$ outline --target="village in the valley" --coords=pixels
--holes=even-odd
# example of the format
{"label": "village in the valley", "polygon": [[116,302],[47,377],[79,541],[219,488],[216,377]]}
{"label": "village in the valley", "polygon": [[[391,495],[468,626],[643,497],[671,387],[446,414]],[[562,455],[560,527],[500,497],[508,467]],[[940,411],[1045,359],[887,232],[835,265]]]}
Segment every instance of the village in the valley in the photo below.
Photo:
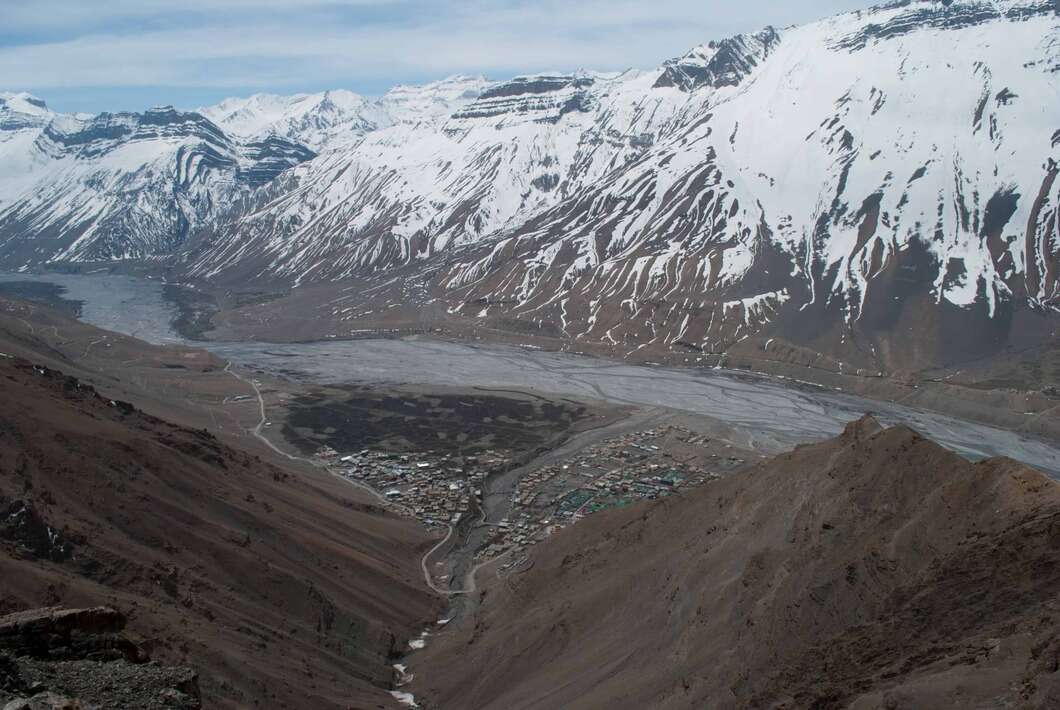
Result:
{"label": "village in the valley", "polygon": [[383,497],[396,509],[407,515],[415,517],[429,527],[446,527],[459,521],[463,515],[471,510],[473,500],[481,494],[481,485],[488,475],[509,465],[510,459],[494,451],[487,451],[477,456],[457,456],[424,452],[415,454],[391,453],[367,449],[351,454],[342,454],[329,447],[323,447],[315,456],[316,461],[333,472],[369,487]]}
{"label": "village in the valley", "polygon": [[544,466],[523,477],[516,487],[509,516],[496,525],[489,540],[477,553],[476,560],[484,561],[510,553],[508,565],[515,565],[529,547],[588,515],[611,508],[624,507],[640,501],[667,497],[714,479],[745,464],[744,458],[728,455],[729,446],[675,424],[624,435],[602,442],[581,452],[565,462]]}
{"label": "village in the valley", "polygon": [[[475,555],[477,563],[511,553],[509,565],[520,558],[529,547],[586,516],[610,508],[627,506],[638,501],[667,497],[712,480],[745,465],[744,459],[732,454],[729,445],[673,424],[626,434],[599,443],[562,462],[540,467],[526,474],[517,482],[506,518],[485,522],[491,529],[488,539]],[[373,489],[399,512],[416,518],[429,527],[448,528],[470,513],[482,519],[480,504],[484,483],[489,476],[506,472],[516,464],[503,452],[489,449],[474,457],[433,453],[393,453],[368,449],[344,454],[326,446],[315,455],[318,463],[339,475]]]}

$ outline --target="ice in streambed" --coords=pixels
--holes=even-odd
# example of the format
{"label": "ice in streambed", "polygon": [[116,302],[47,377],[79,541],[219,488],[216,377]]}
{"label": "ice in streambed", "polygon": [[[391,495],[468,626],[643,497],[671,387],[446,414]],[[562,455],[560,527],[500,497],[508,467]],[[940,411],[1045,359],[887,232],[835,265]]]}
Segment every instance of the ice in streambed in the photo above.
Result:
{"label": "ice in streambed", "polygon": [[415,701],[414,694],[395,690],[389,693],[401,704],[411,708],[417,708],[419,707]]}
{"label": "ice in streambed", "polygon": [[398,672],[398,679],[396,682],[396,687],[401,687],[407,684],[413,680],[414,676],[413,674],[407,672],[407,667],[401,663],[393,664],[393,668]]}

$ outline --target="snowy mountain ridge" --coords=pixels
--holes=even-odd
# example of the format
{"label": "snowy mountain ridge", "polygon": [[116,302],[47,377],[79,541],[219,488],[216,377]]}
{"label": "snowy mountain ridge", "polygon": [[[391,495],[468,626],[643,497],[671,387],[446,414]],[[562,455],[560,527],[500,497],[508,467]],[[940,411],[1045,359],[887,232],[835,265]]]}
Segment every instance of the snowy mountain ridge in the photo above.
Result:
{"label": "snowy mountain ridge", "polygon": [[[184,163],[175,144],[164,159],[185,225],[169,224],[170,241],[132,250],[47,245],[40,237],[61,229],[74,236],[88,220],[89,207],[71,208],[88,185],[108,198],[124,189],[117,176],[142,175],[134,160],[109,168],[115,184],[82,178],[64,194],[36,198],[61,181],[47,172],[69,159],[72,144],[27,119],[0,137],[0,164],[32,163],[43,178],[18,196],[0,179],[0,257],[11,263],[177,253],[170,262],[187,277],[233,282],[255,279],[301,284],[404,274],[454,317],[624,348],[676,346],[719,353],[749,339],[785,338],[815,351],[890,368],[988,352],[1011,341],[1051,337],[1060,307],[1060,9],[1054,0],[905,0],[804,25],[708,42],[650,71],[549,73],[496,82],[461,76],[424,87],[399,87],[375,101],[344,92],[232,100],[150,129],[155,146],[186,140]],[[247,145],[273,139],[270,166],[245,179],[254,158]],[[916,352],[902,353],[898,334],[923,330]],[[100,141],[144,146],[137,130]],[[87,242],[106,244],[109,225],[94,223]],[[340,321],[358,310],[337,304],[332,315]],[[138,220],[126,208],[119,223],[131,231]],[[36,153],[16,150],[33,132]],[[82,168],[96,159],[79,147]],[[10,254],[17,240],[36,245]],[[138,201],[163,191],[136,191]]]}
{"label": "snowy mountain ridge", "polygon": [[397,86],[379,98],[368,98],[347,90],[331,90],[313,94],[298,94],[287,96],[257,94],[244,98],[228,98],[215,105],[198,108],[197,112],[213,121],[230,135],[248,139],[278,136],[304,145],[315,151],[336,143],[348,143],[372,131],[401,123],[430,122],[447,116],[474,99],[493,83],[482,77],[457,75],[425,85],[415,87]]}
{"label": "snowy mountain ridge", "polygon": [[40,124],[49,120],[53,115],[44,101],[26,92],[0,92],[0,130],[9,131]]}
{"label": "snowy mountain ridge", "polygon": [[[422,271],[429,292],[456,316],[622,348],[683,346],[720,353],[749,338],[785,337],[847,359],[893,367],[983,353],[1029,331],[1050,338],[1060,304],[1057,165],[1060,160],[1060,26],[1056,2],[1007,0],[1000,2],[900,2],[796,27],[710,42],[651,71],[605,76],[545,74],[498,83],[431,132],[397,125],[368,134],[350,149],[331,151],[286,173],[242,211],[211,227],[191,255],[190,274],[210,279],[281,278],[297,283],[371,275],[409,266]],[[898,331],[926,329],[923,353],[895,351]],[[347,303],[334,305],[334,317],[361,312]]]}
{"label": "snowy mountain ridge", "polygon": [[381,98],[369,100],[344,90],[289,97],[262,95],[230,100],[196,111],[179,111],[171,107],[157,107],[141,112],[69,115],[51,111],[42,100],[25,93],[0,93],[0,204],[0,252],[7,263],[19,267],[41,263],[157,258],[172,256],[192,232],[287,169],[314,157],[320,146],[347,144],[382,126],[431,124],[472,100],[491,83],[480,77],[456,76],[419,87],[396,87]]}
{"label": "snowy mountain ridge", "polygon": [[0,143],[0,161],[8,168],[0,179],[0,239],[7,259],[25,263],[138,259],[170,254],[182,244],[190,230],[235,193],[246,192],[268,182],[280,172],[315,155],[309,148],[278,138],[236,143],[204,116],[160,106],[141,113],[105,113],[89,117],[47,113],[42,102],[23,102],[39,111],[12,110]]}

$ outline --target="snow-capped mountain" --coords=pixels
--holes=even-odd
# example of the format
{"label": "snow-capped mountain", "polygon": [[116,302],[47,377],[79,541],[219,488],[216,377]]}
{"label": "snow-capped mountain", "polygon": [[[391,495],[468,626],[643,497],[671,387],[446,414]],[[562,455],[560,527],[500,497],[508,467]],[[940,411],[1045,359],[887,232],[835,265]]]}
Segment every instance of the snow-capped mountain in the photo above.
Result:
{"label": "snow-capped mountain", "polygon": [[0,131],[13,131],[42,125],[50,120],[54,115],[43,100],[24,92],[15,93],[9,92],[0,92]]}
{"label": "snow-capped mountain", "polygon": [[902,347],[865,336],[865,331],[930,324],[932,360],[1007,342],[1013,326],[1051,334],[1060,304],[1060,238],[1057,225],[1060,145],[1060,26],[1057,3],[1043,0],[1006,0],[998,2],[900,2],[781,31],[773,29],[703,45],[651,72],[523,76],[490,88],[435,127],[396,125],[369,133],[354,145],[330,151],[284,174],[238,215],[208,230],[194,254],[190,272],[201,277],[279,277],[302,283],[421,264],[435,293],[461,312],[487,321],[496,317],[571,338],[642,346],[681,343],[693,349],[722,350],[751,336],[772,334],[845,343],[846,357],[900,366],[905,354],[878,350]]}
{"label": "snow-capped mountain", "polygon": [[236,143],[205,117],[163,106],[141,113],[103,114],[87,117],[51,113],[40,99],[6,99],[0,110],[0,157],[5,169],[0,177],[0,256],[11,266],[60,261],[94,261],[152,257],[170,254],[182,244],[189,232],[234,198],[272,180],[280,172],[315,155],[310,149],[277,136]]}
{"label": "snow-capped mountain", "polygon": [[[261,179],[198,220],[176,262],[189,276],[214,280],[279,279],[295,284],[392,273],[418,281],[455,316],[620,348],[673,347],[722,352],[741,342],[787,342],[874,370],[969,358],[1016,341],[1027,345],[1054,337],[1060,304],[1060,8],[1055,0],[906,0],[793,28],[773,29],[704,44],[650,71],[550,73],[496,83],[461,77],[429,87],[401,87],[373,103],[351,95],[237,100],[203,111],[240,140],[275,136],[319,146],[319,156]],[[0,226],[26,201],[0,202]],[[22,238],[39,239],[34,221],[17,222]],[[33,202],[40,218],[49,213],[48,197]],[[67,248],[58,259],[85,258]]]}
{"label": "snow-capped mountain", "polygon": [[198,112],[211,120],[229,135],[251,138],[272,135],[278,135],[313,148],[318,149],[339,135],[347,135],[351,138],[359,137],[379,127],[380,116],[371,101],[355,93],[343,90],[337,90],[313,94],[301,94],[290,96],[258,94],[245,98],[229,98],[213,106],[199,108]]}
{"label": "snow-capped mountain", "polygon": [[45,263],[157,258],[174,254],[189,236],[289,168],[314,157],[317,149],[348,144],[381,127],[401,125],[424,131],[476,98],[490,83],[480,77],[457,76],[420,87],[397,87],[378,99],[367,99],[345,91],[287,97],[258,95],[245,99],[233,99],[191,113],[163,106],[146,112],[73,116],[51,112],[43,101],[27,94],[0,93],[0,257],[9,268]]}
{"label": "snow-capped mountain", "polygon": [[213,106],[200,108],[198,112],[213,121],[228,134],[246,139],[279,136],[317,150],[333,145],[346,144],[376,130],[402,123],[429,123],[447,117],[474,99],[492,84],[482,77],[456,76],[437,82],[417,87],[398,86],[378,98],[367,98],[347,90],[337,90],[289,96],[259,94],[246,98],[229,98]]}

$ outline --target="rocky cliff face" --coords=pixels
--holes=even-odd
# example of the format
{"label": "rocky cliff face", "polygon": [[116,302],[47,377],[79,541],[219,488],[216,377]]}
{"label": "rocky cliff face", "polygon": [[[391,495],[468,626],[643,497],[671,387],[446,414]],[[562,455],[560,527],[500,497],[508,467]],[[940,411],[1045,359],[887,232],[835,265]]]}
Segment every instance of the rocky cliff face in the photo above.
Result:
{"label": "rocky cliff face", "polygon": [[706,87],[719,89],[725,86],[737,86],[767,57],[782,39],[774,28],[770,27],[754,35],[742,35],[697,47],[682,57],[670,61],[664,64],[662,71],[654,86],[658,88],[675,86],[689,92]]}
{"label": "rocky cliff face", "polygon": [[0,617],[0,700],[6,710],[92,710],[108,708],[174,708],[194,710],[202,707],[197,674],[188,667],[166,667],[150,661],[149,654],[124,634],[125,616],[108,607],[77,609],[53,607],[35,609]]}

